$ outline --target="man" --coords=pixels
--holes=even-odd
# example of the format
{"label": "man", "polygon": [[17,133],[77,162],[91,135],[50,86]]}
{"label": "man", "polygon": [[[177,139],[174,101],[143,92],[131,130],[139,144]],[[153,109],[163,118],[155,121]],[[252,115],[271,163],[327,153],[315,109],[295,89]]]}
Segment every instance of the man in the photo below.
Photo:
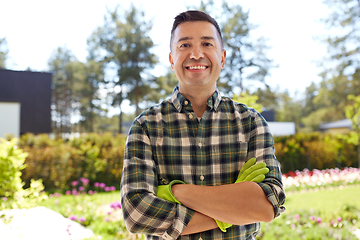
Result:
{"label": "man", "polygon": [[175,19],[171,33],[169,61],[179,81],[173,92],[172,98],[145,111],[136,118],[130,130],[126,145],[121,186],[121,199],[125,224],[130,232],[146,234],[148,239],[254,239],[259,230],[261,221],[270,221],[284,211],[283,205],[285,198],[281,178],[280,165],[274,154],[274,144],[266,122],[258,112],[228,98],[220,96],[216,83],[221,71],[224,67],[226,56],[219,27],[215,20],[205,13],[198,11],[188,11],[178,15]]}

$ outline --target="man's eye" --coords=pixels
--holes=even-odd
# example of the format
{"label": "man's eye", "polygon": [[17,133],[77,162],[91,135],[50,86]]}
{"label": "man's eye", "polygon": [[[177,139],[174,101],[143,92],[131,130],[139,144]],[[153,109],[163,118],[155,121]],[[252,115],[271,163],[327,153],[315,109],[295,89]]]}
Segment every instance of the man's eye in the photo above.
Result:
{"label": "man's eye", "polygon": [[183,47],[181,48],[186,47],[184,48],[191,46],[188,44],[183,44],[179,47]]}
{"label": "man's eye", "polygon": [[210,43],[204,43],[204,46],[212,46],[212,44]]}

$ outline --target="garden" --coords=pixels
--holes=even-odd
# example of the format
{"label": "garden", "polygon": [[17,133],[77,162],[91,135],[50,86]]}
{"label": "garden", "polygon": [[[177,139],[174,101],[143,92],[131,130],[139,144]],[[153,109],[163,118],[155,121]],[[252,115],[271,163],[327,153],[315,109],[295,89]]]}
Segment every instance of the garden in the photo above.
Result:
{"label": "garden", "polygon": [[[11,233],[10,239],[27,239],[19,236],[7,226],[15,226],[17,219],[9,214],[10,208],[14,211],[21,209],[48,209],[62,217],[66,223],[62,229],[63,239],[144,239],[142,235],[130,234],[126,229],[122,220],[119,186],[121,174],[125,136],[119,136],[90,134],[77,139],[67,140],[53,140],[44,135],[35,136],[27,133],[18,140],[0,141],[0,231],[4,233],[4,229]],[[355,167],[356,159],[352,161],[345,157],[351,155],[356,148],[346,144],[343,138],[326,136],[314,135],[310,136],[292,136],[287,140],[275,141],[283,147],[278,156],[280,162],[287,164],[281,167],[288,170],[283,175],[283,181],[287,196],[285,204],[286,210],[284,214],[269,223],[262,223],[262,229],[257,238],[262,240],[277,239],[360,239],[360,179],[360,169]],[[291,165],[296,167],[302,165],[318,166],[322,164],[325,168],[302,168],[302,170],[291,169]],[[334,147],[329,151],[329,145],[348,150],[333,154]],[[75,233],[78,229],[89,234],[81,238]],[[285,156],[295,156],[293,164]],[[312,151],[313,159],[307,157],[310,150]],[[312,145],[307,143],[313,143],[317,148],[305,148]],[[325,160],[321,162],[320,154],[324,154]],[[42,216],[42,220],[51,222],[51,220]],[[290,140],[296,139],[295,143]],[[56,224],[61,225],[59,220]]]}

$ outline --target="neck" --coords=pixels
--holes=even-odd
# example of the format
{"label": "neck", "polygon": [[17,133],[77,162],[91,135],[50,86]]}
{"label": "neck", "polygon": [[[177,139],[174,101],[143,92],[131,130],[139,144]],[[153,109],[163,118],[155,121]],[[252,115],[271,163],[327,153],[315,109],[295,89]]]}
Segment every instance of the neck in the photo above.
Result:
{"label": "neck", "polygon": [[180,93],[190,101],[192,105],[192,108],[197,117],[201,117],[208,107],[207,105],[207,101],[214,93],[216,89],[216,86],[213,90],[209,91],[204,91],[198,90],[195,88],[192,90],[188,91],[184,91],[182,90],[179,85],[179,89]]}

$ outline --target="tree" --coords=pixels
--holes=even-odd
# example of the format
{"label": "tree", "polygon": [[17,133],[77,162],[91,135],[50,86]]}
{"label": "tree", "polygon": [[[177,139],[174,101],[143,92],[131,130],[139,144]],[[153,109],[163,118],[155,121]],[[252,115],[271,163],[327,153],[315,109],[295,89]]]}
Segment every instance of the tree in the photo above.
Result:
{"label": "tree", "polygon": [[6,68],[6,64],[5,63],[7,56],[8,53],[7,44],[6,38],[0,38],[0,68]]}
{"label": "tree", "polygon": [[100,86],[105,84],[104,66],[104,62],[98,59],[97,46],[92,43],[94,42],[88,41],[88,53],[87,62],[83,64],[82,71],[82,76],[80,80],[79,88],[75,89],[77,94],[79,95],[80,107],[79,111],[82,118],[80,121],[80,125],[85,132],[95,132],[95,120],[97,115],[106,115],[107,110],[101,107],[101,99],[99,91],[100,90]]}
{"label": "tree", "polygon": [[151,85],[155,83],[155,78],[149,72],[154,66],[157,61],[155,56],[150,50],[155,46],[148,34],[152,27],[152,21],[145,19],[144,12],[137,10],[132,4],[130,9],[119,15],[118,7],[113,11],[109,11],[105,17],[105,21],[104,25],[96,30],[91,37],[94,41],[98,43],[104,54],[104,61],[117,72],[117,76],[114,80],[114,84],[120,87],[120,92],[113,95],[113,105],[118,105],[120,108],[119,132],[121,132],[122,124],[122,112],[121,105],[125,99],[129,100],[131,104],[135,105],[137,114],[141,113],[139,105],[147,94],[152,91]]}
{"label": "tree", "polygon": [[76,59],[72,52],[65,47],[58,47],[52,54],[48,62],[49,68],[53,76],[52,87],[52,114],[53,130],[56,135],[60,137],[62,133],[68,133],[72,132],[72,118],[79,107],[78,103],[79,99],[74,95],[77,82],[78,78],[82,76],[76,72],[82,67],[82,63],[76,60]]}
{"label": "tree", "polygon": [[324,0],[324,2],[333,12],[325,19],[322,20],[330,31],[327,37],[323,41],[327,44],[329,56],[328,55],[327,63],[334,63],[324,71],[324,78],[331,78],[340,75],[339,73],[349,77],[353,75],[359,77],[360,59],[360,47],[359,43],[360,39],[360,4],[358,0]]}
{"label": "tree", "polygon": [[324,0],[324,3],[331,9],[332,13],[323,21],[329,31],[327,36],[321,40],[327,44],[328,53],[322,62],[323,72],[319,75],[323,78],[318,88],[313,85],[307,91],[311,91],[311,96],[307,96],[305,111],[306,116],[302,121],[313,130],[317,130],[320,123],[340,120],[345,118],[345,114],[344,109],[349,103],[347,96],[352,94],[357,95],[360,91],[360,47],[359,43],[360,39],[360,19],[359,15],[360,7],[358,0]]}
{"label": "tree", "polygon": [[219,89],[227,93],[233,93],[237,90],[245,91],[247,89],[244,83],[245,79],[247,81],[252,80],[259,81],[265,84],[265,79],[268,75],[271,68],[275,66],[272,60],[266,56],[266,52],[269,48],[264,37],[256,39],[250,35],[257,27],[249,22],[249,12],[244,11],[242,7],[238,4],[230,5],[225,1],[222,2],[221,10],[217,9],[213,1],[210,0],[206,3],[202,0],[198,9],[208,13],[218,20],[223,35],[224,47],[227,52],[227,56],[225,68],[222,70],[218,84]]}

